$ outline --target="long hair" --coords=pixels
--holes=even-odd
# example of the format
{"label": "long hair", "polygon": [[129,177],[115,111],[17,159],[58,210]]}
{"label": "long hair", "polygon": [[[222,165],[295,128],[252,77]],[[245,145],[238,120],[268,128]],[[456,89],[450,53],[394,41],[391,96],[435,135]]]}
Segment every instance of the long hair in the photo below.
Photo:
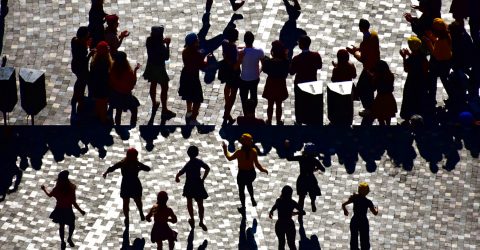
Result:
{"label": "long hair", "polygon": [[55,189],[56,188],[62,192],[64,194],[66,194],[71,192],[75,190],[76,186],[77,185],[73,184],[68,178],[66,179],[57,179],[57,181],[55,185]]}
{"label": "long hair", "polygon": [[115,78],[120,78],[120,80],[125,73],[133,74],[133,70],[124,52],[118,51],[115,56],[115,60],[114,60],[110,71],[111,75]]}
{"label": "long hair", "polygon": [[110,70],[112,66],[113,62],[110,53],[104,53],[106,54],[100,53],[95,53],[92,58],[91,65],[91,67],[95,67],[98,64],[103,63],[107,63],[108,65],[108,69]]}

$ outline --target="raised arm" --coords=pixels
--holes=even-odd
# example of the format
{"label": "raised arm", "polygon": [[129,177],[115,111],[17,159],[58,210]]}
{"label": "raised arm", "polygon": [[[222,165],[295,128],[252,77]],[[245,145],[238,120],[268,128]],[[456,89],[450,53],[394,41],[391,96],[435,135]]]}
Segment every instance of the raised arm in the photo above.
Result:
{"label": "raised arm", "polygon": [[228,153],[227,146],[224,142],[222,142],[222,146],[223,152],[225,156],[228,159],[226,160],[233,161],[231,160],[237,159],[238,155],[236,151],[232,156],[229,152]]}
{"label": "raised arm", "polygon": [[111,167],[108,168],[103,174],[103,178],[106,178],[107,174],[112,172],[120,168],[121,166],[120,162],[121,163],[120,161],[119,163],[117,163]]}

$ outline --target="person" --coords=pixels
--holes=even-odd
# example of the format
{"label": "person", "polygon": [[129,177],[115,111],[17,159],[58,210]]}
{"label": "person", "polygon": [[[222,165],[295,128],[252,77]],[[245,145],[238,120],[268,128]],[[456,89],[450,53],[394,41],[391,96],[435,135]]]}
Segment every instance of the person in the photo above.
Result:
{"label": "person", "polygon": [[140,104],[137,98],[131,93],[136,84],[137,79],[136,74],[141,65],[137,63],[133,71],[128,60],[126,53],[122,51],[118,51],[114,56],[115,59],[111,68],[109,81],[111,89],[111,92],[109,101],[111,108],[116,109],[115,122],[116,125],[121,125],[121,115],[123,110],[131,110],[130,126],[135,127],[137,120],[138,107]]}
{"label": "person", "polygon": [[322,58],[318,52],[310,51],[311,40],[309,36],[304,35],[299,38],[298,43],[299,47],[302,51],[301,53],[293,57],[290,67],[290,75],[295,75],[294,84],[294,90],[295,98],[294,102],[296,123],[299,124],[305,123],[305,117],[307,114],[304,105],[301,105],[300,97],[299,96],[301,92],[300,88],[298,86],[299,83],[309,82],[317,80],[317,71],[322,68]]}
{"label": "person", "polygon": [[[311,202],[312,212],[316,212],[316,206],[315,201],[317,196],[321,196],[321,191],[314,173],[319,170],[325,173],[325,169],[321,162],[315,157],[315,145],[312,143],[306,143],[303,151],[302,155],[298,156],[294,156],[292,151],[287,157],[287,161],[298,161],[300,169],[296,184],[296,189],[299,196],[299,205],[302,210],[304,207],[304,201],[307,194],[309,194]],[[288,139],[285,143],[287,149],[290,147]]]}
{"label": "person", "polygon": [[282,116],[282,104],[288,97],[288,92],[286,84],[286,79],[289,72],[289,62],[287,58],[287,51],[281,41],[277,40],[271,43],[272,47],[271,52],[272,58],[265,57],[262,63],[263,67],[262,70],[268,75],[262,97],[268,100],[266,124],[271,125],[272,121],[274,104],[276,107],[276,119],[277,125],[283,125]]}
{"label": "person", "polygon": [[142,186],[137,174],[141,171],[150,171],[151,168],[138,161],[138,152],[135,148],[131,148],[127,150],[126,156],[124,159],[110,167],[103,173],[104,180],[109,172],[110,173],[118,169],[121,169],[122,176],[121,189],[120,195],[123,200],[123,211],[125,218],[125,224],[128,225],[129,223],[129,204],[130,198],[133,198],[136,205],[139,211],[141,221],[145,221],[145,217],[143,212],[142,195]]}
{"label": "person", "polygon": [[356,69],[354,65],[354,64],[349,61],[349,54],[347,50],[345,49],[341,49],[337,51],[337,62],[332,61],[332,63],[334,67],[332,73],[331,81],[336,82],[351,81],[357,77]]}
{"label": "person", "polygon": [[119,18],[117,15],[113,14],[111,15],[107,15],[105,18],[107,24],[104,35],[105,36],[105,40],[108,44],[110,49],[110,53],[111,53],[113,57],[117,52],[122,43],[124,38],[129,36],[130,33],[126,30],[122,31],[119,36],[117,31],[119,24]]}
{"label": "person", "polygon": [[226,29],[225,34],[225,39],[222,45],[223,55],[223,64],[221,69],[224,79],[221,79],[222,82],[225,82],[224,93],[225,102],[223,120],[229,123],[234,123],[235,119],[231,115],[231,111],[235,102],[236,97],[240,82],[240,69],[237,63],[238,59],[238,49],[235,43],[238,39],[239,32],[236,28],[232,27]]}
{"label": "person", "polygon": [[400,54],[403,59],[404,72],[408,73],[403,90],[403,98],[401,106],[400,117],[408,122],[412,115],[422,115],[425,108],[423,104],[426,97],[426,87],[428,76],[428,62],[425,55],[422,51],[422,42],[417,36],[413,36],[408,39],[408,44],[410,51],[407,49],[400,50]]}
{"label": "person", "polygon": [[384,60],[380,60],[374,69],[373,77],[372,78],[372,82],[377,90],[377,94],[373,102],[372,107],[372,117],[378,120],[380,125],[390,125],[392,116],[394,118],[397,111],[396,101],[393,95],[394,85],[394,75],[390,70],[388,65]]}
{"label": "person", "polygon": [[84,96],[86,87],[88,83],[88,78],[89,74],[88,63],[90,58],[93,54],[88,52],[88,46],[89,34],[88,27],[84,26],[78,27],[78,29],[75,37],[72,38],[71,43],[71,50],[72,54],[71,69],[77,78],[74,85],[74,92],[73,96],[71,100],[72,112],[74,114],[78,112],[82,112],[84,108]]}
{"label": "person", "polygon": [[[233,11],[237,11],[239,9],[244,5],[245,1],[246,0],[241,0],[241,2],[240,3],[236,3],[236,0],[229,0],[230,3]],[[213,0],[206,0],[206,13],[210,13],[213,4]]]}
{"label": "person", "polygon": [[[196,203],[197,201],[200,222],[199,225],[202,229],[202,230],[207,231],[207,227],[204,223],[204,211],[203,200],[207,199],[208,195],[206,191],[204,186],[204,182],[210,170],[210,168],[206,163],[201,160],[197,158],[199,151],[198,147],[192,145],[188,148],[187,153],[190,159],[182,169],[176,174],[175,180],[177,183],[180,182],[180,177],[184,174],[186,174],[186,179],[183,191],[183,196],[187,198],[187,207],[190,218],[188,221],[191,227],[194,228],[195,222],[194,224],[193,207],[192,200],[195,199]],[[203,167],[204,173],[202,178],[200,178],[200,171]]]}
{"label": "person", "polygon": [[357,60],[363,64],[363,70],[360,76],[354,92],[355,99],[359,98],[363,106],[364,110],[359,113],[362,117],[370,116],[372,104],[373,104],[375,88],[372,83],[372,71],[380,59],[380,55],[379,40],[377,32],[370,30],[370,24],[368,20],[360,19],[359,24],[359,28],[363,35],[363,39],[359,48],[352,46],[352,48],[347,47],[346,50],[356,58]]}
{"label": "person", "polygon": [[89,11],[89,20],[88,29],[91,36],[90,47],[91,48],[95,48],[99,42],[105,40],[104,33],[104,28],[105,18],[107,15],[104,10],[103,8],[104,0],[91,0],[91,7]]}
{"label": "person", "polygon": [[72,208],[72,204],[82,215],[86,215],[85,211],[80,208],[76,200],[76,196],[75,191],[77,186],[71,182],[68,177],[70,172],[67,170],[62,170],[58,175],[57,181],[55,186],[50,193],[43,184],[41,188],[47,196],[56,198],[56,204],[55,208],[49,216],[54,222],[59,224],[59,233],[61,241],[61,249],[66,249],[66,244],[64,240],[64,235],[65,225],[69,225],[69,229],[67,241],[71,247],[76,246],[72,240],[72,236],[75,229],[75,216]]}
{"label": "person", "polygon": [[102,41],[97,44],[96,49],[90,64],[90,82],[91,82],[89,90],[92,92],[92,96],[95,100],[95,113],[102,123],[106,124],[109,120],[107,116],[107,109],[109,89],[109,78],[111,66],[113,62],[109,51],[108,44],[104,41]]}
{"label": "person", "polygon": [[237,119],[237,124],[240,126],[246,126],[253,127],[262,126],[266,125],[265,121],[259,118],[255,118],[255,102],[252,100],[247,100],[245,104],[244,111],[244,115],[242,116],[238,116]]}
{"label": "person", "polygon": [[162,108],[161,116],[165,119],[170,119],[176,116],[176,114],[167,108],[167,102],[169,85],[168,84],[170,80],[166,70],[165,61],[169,60],[170,54],[170,45],[171,39],[168,37],[164,38],[164,26],[152,26],[150,37],[147,38],[146,45],[148,58],[147,59],[147,65],[143,75],[144,79],[150,82],[150,98],[152,102],[152,114],[156,112],[160,106],[160,102],[156,101],[156,92],[157,84],[160,84],[161,90],[160,97]]}
{"label": "person", "polygon": [[[278,209],[278,219],[275,225],[275,232],[277,236],[278,240],[278,249],[285,249],[285,236],[290,250],[296,249],[295,241],[296,231],[294,221],[292,220],[292,216],[297,214],[302,216],[305,215],[305,212],[301,206],[297,202],[292,199],[293,189],[287,185],[282,188],[281,195],[276,201],[274,205],[271,209],[269,213],[269,218],[272,219],[274,211]],[[295,213],[294,210],[298,210]]]}
{"label": "person", "polygon": [[256,207],[257,203],[254,197],[253,182],[256,177],[255,167],[268,175],[268,170],[261,165],[258,160],[258,154],[255,148],[253,143],[253,139],[251,135],[247,133],[244,133],[239,140],[242,145],[241,149],[235,151],[233,155],[228,152],[226,143],[222,143],[223,152],[228,161],[237,160],[238,164],[237,184],[239,189],[239,195],[241,203],[241,207],[237,210],[244,216],[246,211],[245,206],[245,186],[246,186],[251,198],[252,206]]}
{"label": "person", "polygon": [[151,232],[151,238],[152,242],[157,243],[157,249],[161,250],[163,247],[162,240],[168,240],[169,248],[170,250],[174,249],[175,241],[177,241],[177,232],[173,230],[169,227],[168,222],[173,223],[177,223],[177,218],[175,214],[171,208],[167,206],[168,194],[164,191],[160,191],[157,196],[157,200],[156,204],[152,207],[147,215],[146,220],[150,222],[152,216],[154,219],[154,225]]}
{"label": "person", "polygon": [[262,49],[253,47],[254,40],[255,38],[253,32],[247,31],[244,36],[245,48],[239,52],[239,56],[238,61],[241,65],[241,72],[240,76],[241,80],[240,87],[240,96],[242,104],[242,109],[244,109],[245,101],[249,99],[254,100],[256,108],[258,102],[257,91],[258,85],[260,81],[260,66],[259,64],[264,57],[264,53]]}
{"label": "person", "polygon": [[354,193],[347,201],[342,204],[342,208],[345,216],[350,215],[346,207],[346,206],[353,203],[353,216],[350,223],[351,238],[350,243],[350,247],[355,250],[359,249],[358,246],[358,237],[360,234],[360,245],[362,250],[366,250],[370,249],[369,230],[369,222],[367,216],[367,208],[375,215],[379,214],[378,208],[374,205],[372,201],[366,197],[370,191],[368,183],[364,182],[361,182],[358,187],[358,194]]}
{"label": "person", "polygon": [[185,47],[182,53],[182,58],[184,65],[180,78],[180,86],[178,92],[182,99],[186,101],[187,111],[185,119],[186,119],[187,124],[194,125],[198,125],[197,117],[199,113],[200,106],[203,101],[203,93],[198,71],[206,66],[205,56],[199,49],[199,41],[197,35],[194,33],[190,33],[185,38]]}

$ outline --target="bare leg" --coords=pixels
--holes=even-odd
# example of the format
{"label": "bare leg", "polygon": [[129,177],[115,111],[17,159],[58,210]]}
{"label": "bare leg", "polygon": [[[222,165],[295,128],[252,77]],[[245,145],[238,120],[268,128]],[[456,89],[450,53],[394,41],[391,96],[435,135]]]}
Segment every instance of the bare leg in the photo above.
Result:
{"label": "bare leg", "polygon": [[199,110],[201,103],[193,103],[192,112],[192,120],[196,120],[199,113]]}
{"label": "bare leg", "polygon": [[277,101],[275,102],[276,108],[276,117],[277,125],[283,125],[282,116],[282,103],[281,101]]}
{"label": "bare leg", "polygon": [[69,243],[70,247],[74,247],[75,245],[72,240],[73,233],[75,229],[75,224],[71,225],[69,225],[69,235],[67,241]]}
{"label": "bare leg", "polygon": [[251,200],[253,206],[255,207],[257,204],[255,199],[254,196],[253,183],[249,183],[248,185],[247,183],[247,189],[249,193]]}
{"label": "bare leg", "polygon": [[316,196],[314,195],[310,195],[311,202],[312,212],[316,212],[316,206],[315,202],[316,200]]}
{"label": "bare leg", "polygon": [[273,112],[274,101],[272,100],[268,100],[267,115],[267,124],[270,125],[271,125],[272,122]]}
{"label": "bare leg", "polygon": [[174,248],[175,243],[173,239],[169,239],[171,240],[168,240],[169,248],[171,250],[175,249]]}
{"label": "bare leg", "polygon": [[59,234],[62,244],[66,243],[64,242],[64,238],[65,224],[60,224],[59,229]]}
{"label": "bare leg", "polygon": [[142,222],[143,220],[144,222],[145,218],[143,211],[143,206],[142,202],[141,197],[136,197],[138,198],[134,198],[134,202],[135,202],[138,209],[140,216]]}
{"label": "bare leg", "polygon": [[[187,208],[190,218],[191,221],[194,221],[193,206],[193,202],[191,198],[187,198]],[[192,222],[191,224],[193,224]]]}
{"label": "bare leg", "polygon": [[304,206],[305,197],[307,196],[304,195],[299,195],[299,199],[298,203],[301,209],[302,208],[303,210]]}
{"label": "bare leg", "polygon": [[116,110],[115,119],[115,125],[121,126],[119,125],[121,125],[121,121],[122,109],[117,108]]}
{"label": "bare leg", "polygon": [[162,241],[157,241],[157,250],[163,250],[163,246]]}
{"label": "bare leg", "polygon": [[126,222],[130,221],[129,220],[129,198],[123,198],[123,212],[125,219]]}
{"label": "bare leg", "polygon": [[160,97],[162,108],[162,113],[168,112],[167,104],[168,90],[169,89],[168,82],[164,82],[166,83],[160,83],[161,89]]}
{"label": "bare leg", "polygon": [[131,109],[131,114],[130,125],[133,127],[135,127],[137,122],[138,110],[136,107]]}
{"label": "bare leg", "polygon": [[207,231],[207,228],[204,223],[204,211],[203,200],[201,199],[197,199],[199,200],[196,200],[198,206],[199,216],[200,221],[199,226],[205,231]]}

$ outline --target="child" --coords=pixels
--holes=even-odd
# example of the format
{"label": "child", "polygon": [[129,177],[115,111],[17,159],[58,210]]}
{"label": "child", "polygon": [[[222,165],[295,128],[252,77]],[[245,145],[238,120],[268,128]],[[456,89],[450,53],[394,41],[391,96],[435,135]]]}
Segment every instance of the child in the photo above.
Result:
{"label": "child", "polygon": [[340,49],[337,53],[337,58],[338,62],[336,63],[332,61],[332,63],[334,67],[332,74],[331,82],[335,82],[350,81],[356,78],[357,74],[356,73],[356,69],[354,65],[354,64],[349,61],[349,55],[348,51],[344,49]]}
{"label": "child", "polygon": [[[175,178],[176,183],[180,182],[180,176],[186,173],[186,180],[183,192],[183,196],[187,198],[187,206],[188,212],[190,216],[189,223],[192,228],[194,227],[194,222],[193,209],[192,198],[196,201],[198,206],[200,222],[199,225],[204,231],[207,231],[207,227],[203,224],[204,215],[204,211],[203,200],[209,197],[206,191],[204,186],[204,182],[210,170],[209,166],[201,160],[196,158],[198,155],[198,147],[194,146],[190,146],[187,151],[187,153],[190,159],[187,163],[178,173]],[[200,178],[200,170],[202,168],[205,170],[202,178]]]}
{"label": "child", "polygon": [[168,240],[169,248],[170,250],[174,249],[175,242],[177,239],[177,232],[173,230],[169,227],[168,222],[175,223],[177,222],[177,218],[172,209],[167,206],[168,194],[164,191],[160,191],[157,196],[157,202],[150,210],[146,217],[146,221],[150,222],[153,215],[154,219],[154,225],[151,232],[151,238],[152,242],[157,243],[157,249],[162,249],[162,240]]}

